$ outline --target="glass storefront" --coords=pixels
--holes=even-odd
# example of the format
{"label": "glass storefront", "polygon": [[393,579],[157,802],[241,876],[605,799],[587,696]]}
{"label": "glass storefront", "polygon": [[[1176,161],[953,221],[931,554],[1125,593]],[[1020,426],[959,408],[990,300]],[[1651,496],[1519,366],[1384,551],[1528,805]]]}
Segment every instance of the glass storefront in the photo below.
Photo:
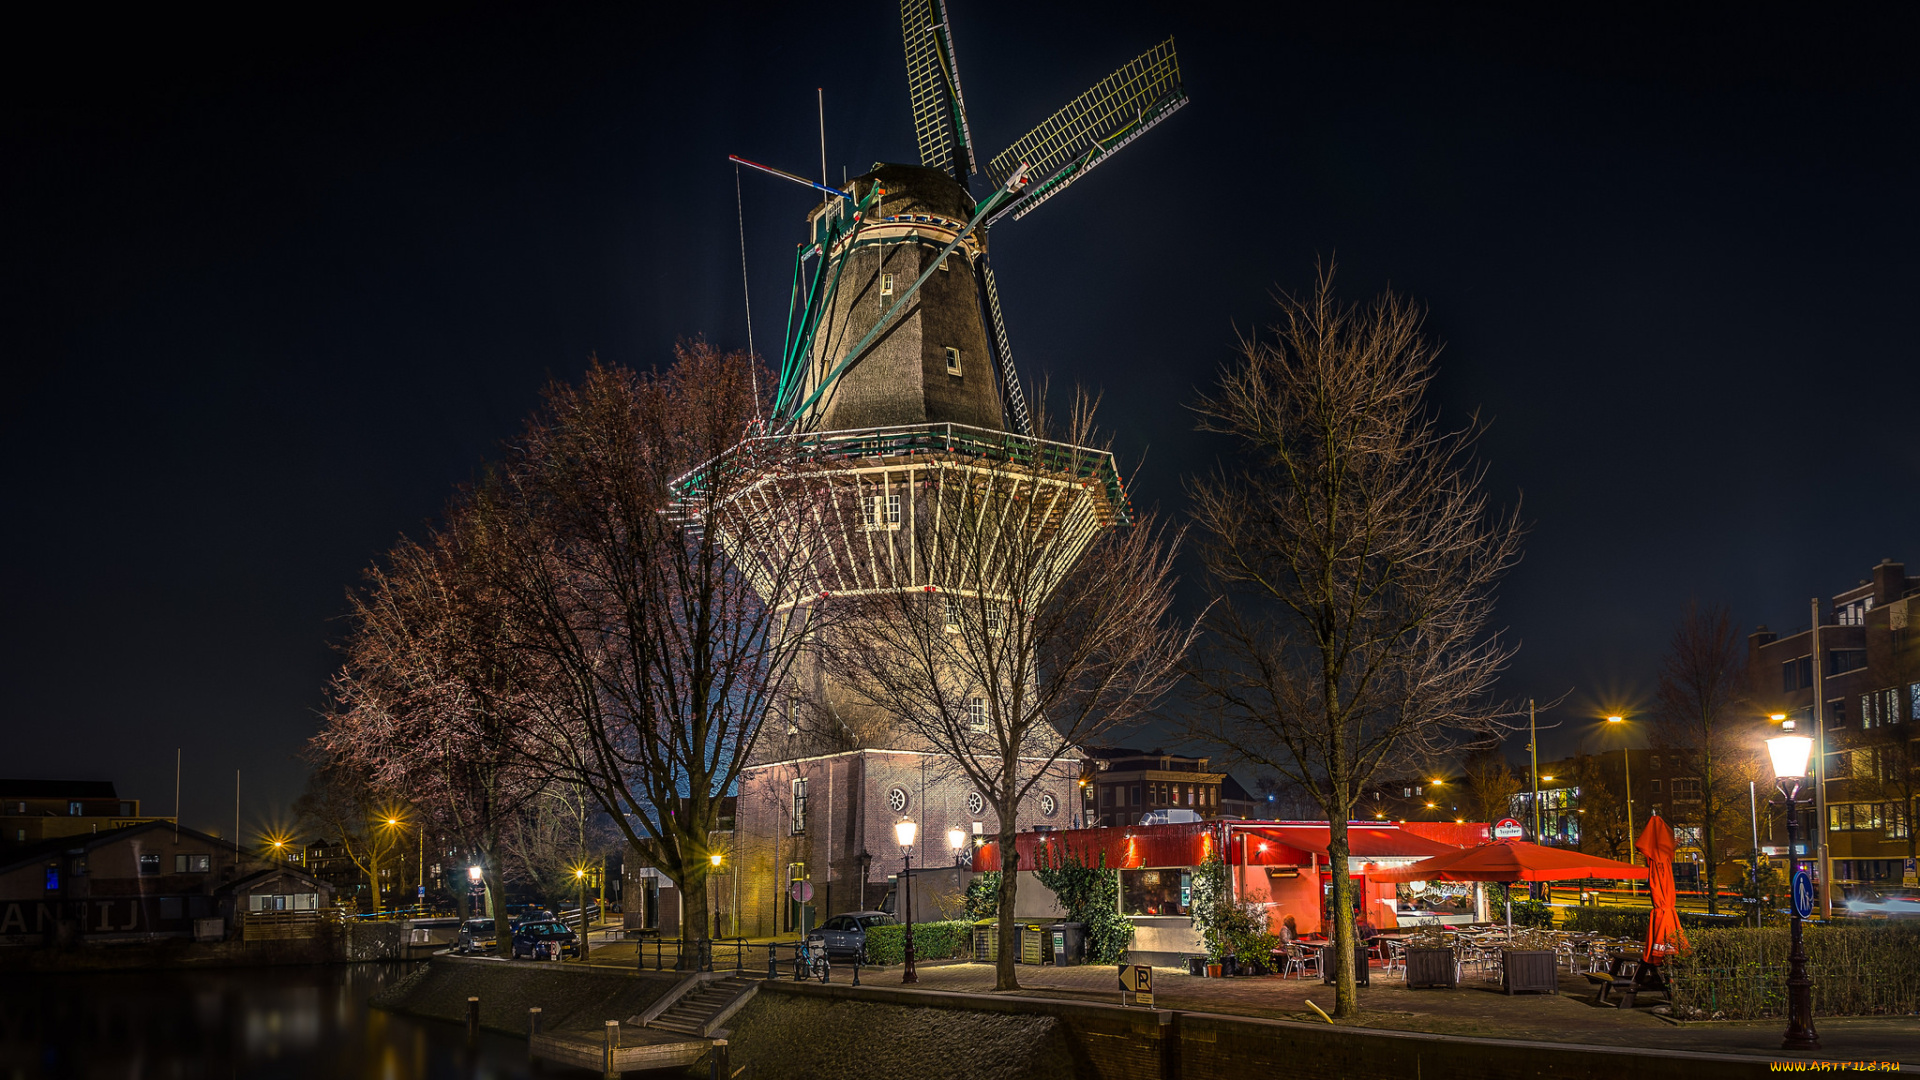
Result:
{"label": "glass storefront", "polygon": [[1122,914],[1149,916],[1185,916],[1191,913],[1192,872],[1189,868],[1120,870]]}

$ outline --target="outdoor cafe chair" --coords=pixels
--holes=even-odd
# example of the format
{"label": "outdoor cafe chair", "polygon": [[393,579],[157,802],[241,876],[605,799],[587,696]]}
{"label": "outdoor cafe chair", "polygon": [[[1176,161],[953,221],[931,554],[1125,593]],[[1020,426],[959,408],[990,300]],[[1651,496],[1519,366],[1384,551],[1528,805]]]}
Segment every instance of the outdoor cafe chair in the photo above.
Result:
{"label": "outdoor cafe chair", "polygon": [[1283,977],[1306,977],[1308,973],[1318,974],[1319,954],[1317,950],[1309,954],[1298,942],[1289,942],[1286,946],[1286,957]]}

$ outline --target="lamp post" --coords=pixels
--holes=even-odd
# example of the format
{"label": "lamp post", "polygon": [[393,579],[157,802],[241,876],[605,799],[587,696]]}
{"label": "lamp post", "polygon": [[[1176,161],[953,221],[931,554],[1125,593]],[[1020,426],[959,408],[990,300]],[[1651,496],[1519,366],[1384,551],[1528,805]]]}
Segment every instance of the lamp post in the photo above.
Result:
{"label": "lamp post", "polygon": [[909,876],[912,850],[917,831],[917,824],[909,820],[896,823],[896,838],[903,851],[904,867],[900,880],[900,888],[904,898],[903,907],[905,920],[903,984],[917,984],[911,911],[911,886]]}
{"label": "lamp post", "polygon": [[[1628,861],[1631,866],[1637,861],[1635,857],[1630,765],[1630,747],[1626,746],[1623,737],[1623,766],[1625,797],[1626,831],[1626,840],[1628,847]],[[1624,724],[1625,720],[1622,716],[1615,715],[1606,717],[1607,724]],[[1629,879],[1630,895],[1637,896],[1637,886],[1634,879]]]}
{"label": "lamp post", "polygon": [[[724,861],[722,853],[716,852],[709,855],[710,865],[710,878],[715,874],[722,874]],[[728,929],[731,929],[733,919],[731,911],[733,902],[732,890],[730,888],[728,902],[724,911],[728,919]],[[715,937],[724,937],[718,933],[719,926],[715,925]],[[722,913],[716,913],[716,924],[718,924],[718,916]]]}
{"label": "lamp post", "polygon": [[[424,915],[424,824],[417,826],[418,837],[416,906],[420,908]],[[399,830],[405,823],[395,815],[385,819],[385,825],[391,829]]]}
{"label": "lamp post", "polygon": [[581,942],[578,959],[585,962],[588,952],[589,922],[586,905],[586,896],[588,884],[588,874],[585,866],[576,866],[575,871],[579,894],[580,932]]}
{"label": "lamp post", "polygon": [[1801,784],[1805,777],[1814,740],[1805,736],[1785,734],[1766,740],[1778,787],[1786,806],[1790,873],[1789,879],[1792,901],[1788,988],[1789,1023],[1783,1042],[1784,1050],[1816,1050],[1821,1047],[1811,1017],[1811,981],[1808,974],[1797,888],[1799,841],[1799,821],[1798,802]]}

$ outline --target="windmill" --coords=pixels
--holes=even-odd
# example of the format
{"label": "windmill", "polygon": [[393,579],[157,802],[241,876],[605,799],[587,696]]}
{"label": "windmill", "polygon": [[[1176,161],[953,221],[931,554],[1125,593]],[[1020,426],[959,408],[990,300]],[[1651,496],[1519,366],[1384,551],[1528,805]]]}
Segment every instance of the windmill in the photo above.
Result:
{"label": "windmill", "polygon": [[[1030,436],[1032,429],[988,255],[988,230],[1004,217],[1020,218],[1061,192],[1187,103],[1172,38],[1156,45],[1080,94],[989,161],[981,162],[967,114],[946,0],[903,0],[901,12],[910,105],[921,167],[880,164],[840,189],[740,158],[735,162],[815,188],[826,196],[809,217],[809,236],[796,250],[790,308],[770,426],[777,431],[820,431],[940,420]],[[982,173],[993,189],[976,201],[970,185]]]}
{"label": "windmill", "polygon": [[[1056,196],[1187,103],[1171,38],[1126,63],[983,164],[967,113],[945,0],[903,0],[901,9],[909,98],[921,164],[881,164],[838,187],[735,156],[737,163],[812,189],[823,197],[808,214],[808,236],[797,248],[777,392],[762,430],[677,483],[682,514],[720,532],[731,556],[752,575],[760,565],[768,601],[787,608],[819,598],[915,589],[980,597],[1027,594],[1034,583],[999,580],[951,565],[932,541],[915,542],[946,501],[964,492],[969,505],[1006,499],[1022,506],[1018,523],[1066,554],[1054,575],[1103,528],[1131,516],[1124,486],[1109,452],[1036,439],[1014,362],[988,255],[988,230],[1003,218],[1019,219]],[[793,566],[797,557],[812,569],[798,578],[770,568]],[[976,200],[970,185],[982,173],[991,190]]]}
{"label": "windmill", "polygon": [[[866,836],[870,810],[985,827],[982,794],[932,762],[939,747],[870,708],[874,698],[829,673],[825,649],[858,638],[835,614],[894,603],[958,648],[1002,649],[1022,612],[1037,611],[1101,531],[1131,518],[1126,490],[1109,451],[1047,439],[1025,404],[988,258],[988,228],[1008,217],[1017,219],[1057,195],[1186,102],[1171,39],[1149,50],[1071,101],[999,155],[982,162],[964,102],[945,0],[903,0],[902,19],[909,93],[920,164],[881,164],[837,187],[735,157],[742,164],[805,186],[820,194],[793,260],[792,293],[772,410],[739,444],[677,481],[678,511],[691,523],[711,530],[766,604],[785,612],[788,632],[815,634],[823,652],[797,659],[782,691],[787,715],[771,717],[742,776],[738,823],[742,866],[787,867],[787,877],[743,887],[771,897],[823,867],[826,897],[865,896],[870,855],[892,840]],[[1054,815],[1074,797],[1075,770],[1057,761],[1020,819],[1062,825]],[[797,826],[809,779],[828,794],[828,827],[803,836]],[[929,677],[963,695],[1001,692],[944,661]],[[797,900],[761,933],[805,926]],[[998,682],[1030,682],[1032,672],[1010,664]],[[827,911],[852,910],[829,898]]]}

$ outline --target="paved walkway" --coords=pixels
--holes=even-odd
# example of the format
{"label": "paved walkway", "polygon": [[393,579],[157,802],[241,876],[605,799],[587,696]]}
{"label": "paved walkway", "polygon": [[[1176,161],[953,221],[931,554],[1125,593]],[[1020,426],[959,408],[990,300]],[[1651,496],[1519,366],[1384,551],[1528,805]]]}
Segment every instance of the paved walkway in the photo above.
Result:
{"label": "paved walkway", "polygon": [[[1362,1012],[1352,1026],[1469,1036],[1776,1056],[1784,1023],[1777,1021],[1675,1025],[1661,1020],[1644,1007],[1626,1011],[1592,1005],[1590,988],[1583,978],[1563,976],[1559,995],[1507,995],[1469,971],[1464,986],[1451,990],[1410,990],[1374,971],[1374,985],[1357,990]],[[1188,976],[1174,969],[1156,969],[1156,1007],[1179,1010],[1319,1022],[1307,1000],[1331,1012],[1334,990],[1317,979],[1247,978],[1207,979]],[[1897,1061],[1920,1068],[1920,1018],[1830,1018],[1817,1021],[1823,1045],[1819,1059]],[[1111,967],[1018,967],[1021,994],[1119,1003],[1117,972]],[[919,989],[991,993],[995,981],[992,966],[972,963],[935,963],[918,967]],[[901,968],[863,970],[863,982],[895,986]]]}

